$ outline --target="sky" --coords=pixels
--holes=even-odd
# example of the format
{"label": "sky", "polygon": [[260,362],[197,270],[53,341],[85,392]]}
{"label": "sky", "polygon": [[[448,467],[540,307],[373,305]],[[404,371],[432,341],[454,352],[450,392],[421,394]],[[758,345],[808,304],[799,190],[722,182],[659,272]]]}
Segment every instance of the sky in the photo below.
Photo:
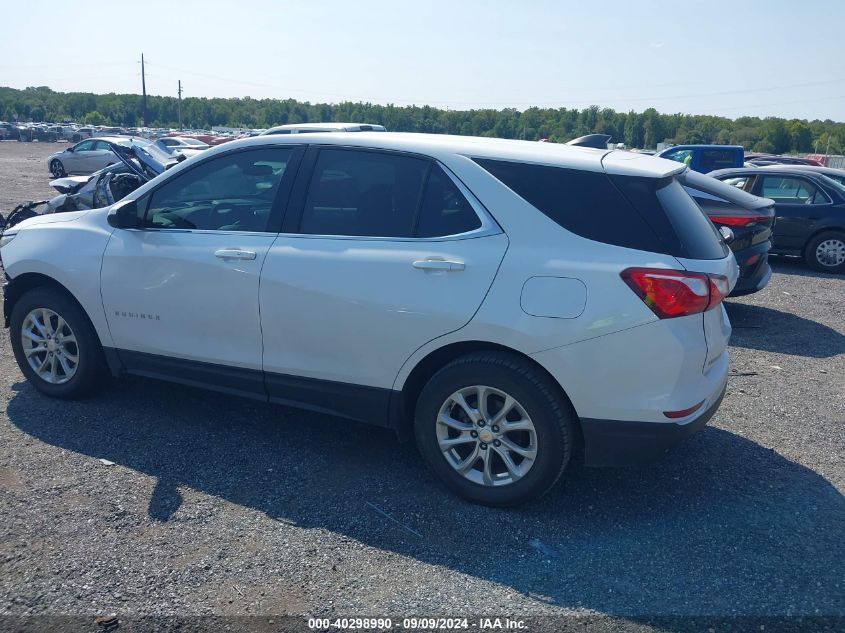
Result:
{"label": "sky", "polygon": [[400,105],[428,105],[452,109],[554,107],[583,108],[594,104],[622,111],[656,108],[660,112],[720,115],[735,118],[748,115],[845,121],[845,0],[575,0],[440,0],[394,1],[276,0],[205,1],[185,0],[77,0],[72,3],[42,0],[14,11],[14,28],[5,28],[0,39],[0,86],[22,87],[46,85],[57,91],[141,93],[140,56],[144,53],[148,94],[175,96],[181,78],[184,96],[273,98],[334,103],[347,100]]}

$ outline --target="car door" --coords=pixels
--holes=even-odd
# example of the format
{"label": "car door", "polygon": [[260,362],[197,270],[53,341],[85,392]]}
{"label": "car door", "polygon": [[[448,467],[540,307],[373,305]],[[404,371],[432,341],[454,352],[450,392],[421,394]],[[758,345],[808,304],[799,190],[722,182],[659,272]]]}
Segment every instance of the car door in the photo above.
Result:
{"label": "car door", "polygon": [[401,366],[421,345],[464,326],[480,306],[508,246],[508,238],[460,183],[434,160],[404,153],[328,147],[308,150],[282,232],[269,251],[261,277],[260,300],[266,386],[272,400],[296,403],[365,421],[384,418],[388,396]]}
{"label": "car door", "polygon": [[825,192],[808,178],[794,175],[760,174],[754,186],[755,195],[773,199],[775,203],[776,220],[773,232],[773,248],[779,250],[802,250],[809,236],[814,232],[816,223],[822,216],[824,209],[830,206],[832,202]]}
{"label": "car door", "polygon": [[287,147],[235,149],[179,172],[137,200],[144,228],[114,231],[104,254],[101,276],[101,293],[112,337],[124,366],[137,373],[164,376],[184,382],[210,384],[227,391],[265,397],[261,369],[262,344],[259,315],[259,274],[269,248],[278,233],[282,211],[302,151]]}
{"label": "car door", "polygon": [[67,156],[61,158],[67,173],[79,173],[86,174],[91,173],[96,170],[90,168],[91,163],[91,156],[94,152],[94,147],[95,141],[91,140],[87,140],[76,144],[72,149],[72,152],[66,152]]}

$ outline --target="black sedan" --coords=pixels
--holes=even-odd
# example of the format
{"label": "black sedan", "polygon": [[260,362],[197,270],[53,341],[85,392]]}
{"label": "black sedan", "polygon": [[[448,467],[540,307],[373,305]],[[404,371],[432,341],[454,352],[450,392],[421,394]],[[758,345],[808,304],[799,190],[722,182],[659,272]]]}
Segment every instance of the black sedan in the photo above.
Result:
{"label": "black sedan", "polygon": [[749,194],[703,174],[688,169],[680,178],[686,189],[719,230],[726,226],[734,236],[729,243],[739,266],[739,278],[730,296],[737,296],[757,292],[767,285],[772,273],[768,260],[768,254],[771,247],[772,228],[775,221],[774,201]]}
{"label": "black sedan", "polygon": [[845,273],[845,186],[823,174],[800,168],[795,169],[759,167],[718,170],[708,174],[722,181],[750,193],[770,198],[775,201],[776,224],[774,229],[772,253],[802,256],[808,264],[816,270],[832,273]]}

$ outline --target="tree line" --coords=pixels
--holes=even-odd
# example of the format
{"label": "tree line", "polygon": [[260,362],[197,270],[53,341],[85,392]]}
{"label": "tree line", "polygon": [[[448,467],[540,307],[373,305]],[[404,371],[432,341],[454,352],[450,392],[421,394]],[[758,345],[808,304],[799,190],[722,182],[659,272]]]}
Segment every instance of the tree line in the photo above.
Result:
{"label": "tree line", "polygon": [[[654,149],[658,142],[739,144],[751,151],[778,153],[827,152],[835,154],[845,153],[845,123],[831,121],[752,117],[746,116],[735,119],[708,115],[664,114],[651,107],[641,112],[620,112],[594,105],[584,109],[553,108],[449,110],[425,106],[403,106],[345,102],[335,104],[303,102],[291,99],[215,98],[188,97],[181,101],[184,127],[198,129],[220,126],[263,128],[284,124],[322,121],[348,121],[381,124],[391,131],[441,133],[535,140],[546,138],[554,142],[563,142],[588,133],[609,133],[615,142],[623,142],[629,147]],[[142,96],[135,94],[60,93],[42,85],[21,90],[0,86],[0,119],[7,121],[74,121],[88,124],[134,127],[144,124]],[[147,96],[146,126],[171,128],[178,126],[178,102],[175,97]]]}

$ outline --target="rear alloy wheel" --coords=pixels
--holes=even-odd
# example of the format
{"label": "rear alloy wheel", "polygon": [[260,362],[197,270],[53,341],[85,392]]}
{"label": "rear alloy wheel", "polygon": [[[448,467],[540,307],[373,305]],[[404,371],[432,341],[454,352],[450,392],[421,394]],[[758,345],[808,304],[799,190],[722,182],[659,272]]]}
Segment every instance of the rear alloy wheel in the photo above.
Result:
{"label": "rear alloy wheel", "polygon": [[805,259],[811,267],[822,272],[837,273],[845,272],[845,233],[838,231],[828,231],[819,234],[810,241],[805,250]]}
{"label": "rear alloy wheel", "polygon": [[13,351],[17,362],[25,377],[40,391],[48,396],[60,398],[74,398],[83,396],[102,384],[106,369],[103,351],[96,333],[87,316],[77,303],[60,290],[50,286],[40,286],[27,292],[17,300],[12,311],[10,322],[10,332]]}
{"label": "rear alloy wheel", "polygon": [[63,165],[60,160],[54,159],[50,164],[50,170],[52,174],[55,178],[61,178],[65,176],[66,172]]}
{"label": "rear alloy wheel", "polygon": [[529,472],[537,456],[537,444],[536,431],[530,417],[520,403],[510,395],[498,389],[482,385],[474,385],[455,392],[446,399],[438,414],[436,431],[439,446],[445,459],[454,470],[469,481],[486,486],[508,485],[519,480]]}
{"label": "rear alloy wheel", "polygon": [[456,359],[432,377],[419,396],[415,418],[415,434],[420,451],[433,471],[452,491],[474,502],[494,506],[513,506],[543,494],[556,482],[568,462],[572,443],[574,414],[557,386],[547,375],[515,355],[499,352],[483,352]]}

